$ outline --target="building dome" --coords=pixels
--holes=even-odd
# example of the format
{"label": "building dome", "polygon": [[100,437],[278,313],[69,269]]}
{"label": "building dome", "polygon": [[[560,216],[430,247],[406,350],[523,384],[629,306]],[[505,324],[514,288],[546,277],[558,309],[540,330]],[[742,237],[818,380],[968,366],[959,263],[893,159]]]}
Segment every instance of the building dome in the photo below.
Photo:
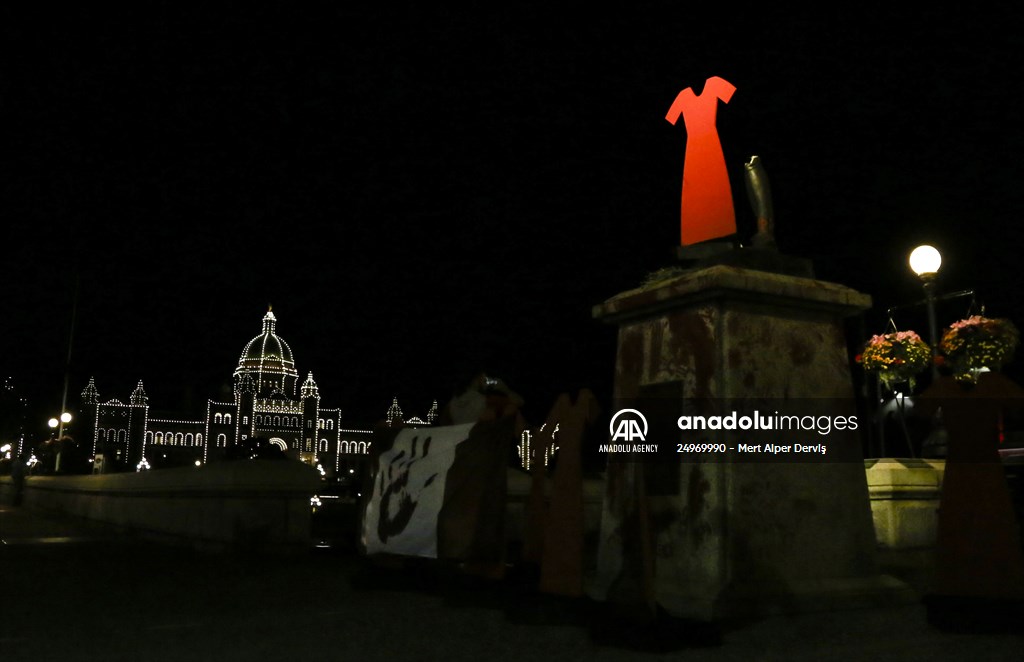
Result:
{"label": "building dome", "polygon": [[271,309],[263,318],[263,332],[251,340],[242,351],[238,366],[234,373],[236,388],[245,375],[249,375],[256,387],[257,395],[262,398],[275,391],[281,391],[289,397],[294,397],[298,375],[291,350],[287,343],[275,333],[276,319]]}

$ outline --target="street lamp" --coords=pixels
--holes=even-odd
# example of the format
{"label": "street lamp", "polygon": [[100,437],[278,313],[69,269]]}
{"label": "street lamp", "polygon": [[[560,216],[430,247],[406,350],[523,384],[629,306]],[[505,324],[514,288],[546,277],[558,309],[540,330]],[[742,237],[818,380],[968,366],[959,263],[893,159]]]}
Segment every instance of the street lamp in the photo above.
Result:
{"label": "street lamp", "polygon": [[[931,375],[933,384],[937,382],[939,375],[936,359],[938,352],[938,337],[935,306],[935,280],[941,264],[941,255],[937,249],[929,245],[921,245],[914,249],[909,256],[909,264],[912,271],[921,279],[925,295],[929,328],[929,341],[932,351]],[[931,430],[922,443],[922,455],[944,456],[947,445],[947,435],[942,418],[941,408],[933,416]]]}
{"label": "street lamp", "polygon": [[72,418],[71,414],[67,412],[62,412],[59,417],[53,417],[48,420],[48,424],[50,428],[56,430],[57,438],[61,438],[63,435],[63,429],[65,425],[71,422]]}
{"label": "street lamp", "polygon": [[49,427],[57,433],[54,439],[57,444],[57,452],[53,469],[55,471],[59,471],[61,466],[61,457],[63,450],[61,439],[63,439],[63,430],[65,425],[70,423],[72,419],[71,414],[67,412],[62,412],[59,417],[53,417],[48,420]]}
{"label": "street lamp", "polygon": [[909,256],[909,262],[911,269],[921,278],[934,277],[937,273],[941,265],[941,255],[938,250],[929,245],[921,245],[914,249]]}
{"label": "street lamp", "polygon": [[929,327],[929,342],[931,346],[933,359],[931,370],[933,381],[938,378],[938,368],[934,360],[938,350],[938,338],[935,307],[935,280],[941,264],[941,255],[937,249],[929,245],[920,245],[910,253],[909,260],[910,268],[922,281],[926,301]]}

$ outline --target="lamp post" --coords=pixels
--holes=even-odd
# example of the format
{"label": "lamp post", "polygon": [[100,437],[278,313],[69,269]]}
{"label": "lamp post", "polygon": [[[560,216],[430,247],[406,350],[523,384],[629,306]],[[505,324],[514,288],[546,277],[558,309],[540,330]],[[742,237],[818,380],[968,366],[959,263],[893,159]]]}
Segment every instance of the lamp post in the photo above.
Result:
{"label": "lamp post", "polygon": [[66,412],[62,412],[59,417],[54,417],[49,419],[48,424],[50,428],[56,431],[56,438],[58,439],[63,436],[63,429],[65,425],[70,423],[72,419],[71,413]]}
{"label": "lamp post", "polygon": [[941,255],[938,250],[929,245],[920,245],[909,254],[909,266],[922,281],[927,309],[929,332],[929,343],[931,347],[933,359],[931,369],[933,383],[938,377],[938,367],[934,360],[937,355],[938,347],[938,338],[935,305],[935,280],[941,264]]}
{"label": "lamp post", "polygon": [[48,426],[57,434],[54,438],[56,449],[56,455],[53,469],[54,473],[60,471],[61,463],[61,457],[63,449],[61,440],[63,436],[64,425],[71,423],[72,418],[71,414],[67,412],[62,412],[59,417],[53,417],[48,420]]}
{"label": "lamp post", "polygon": [[[938,367],[935,361],[938,351],[938,337],[935,306],[935,280],[941,264],[941,255],[937,249],[929,245],[921,245],[914,249],[909,256],[909,266],[922,281],[927,309],[929,332],[929,342],[932,352],[931,376],[933,384],[937,382],[939,376]],[[931,430],[922,443],[922,456],[944,457],[947,445],[947,435],[940,408],[933,415]]]}

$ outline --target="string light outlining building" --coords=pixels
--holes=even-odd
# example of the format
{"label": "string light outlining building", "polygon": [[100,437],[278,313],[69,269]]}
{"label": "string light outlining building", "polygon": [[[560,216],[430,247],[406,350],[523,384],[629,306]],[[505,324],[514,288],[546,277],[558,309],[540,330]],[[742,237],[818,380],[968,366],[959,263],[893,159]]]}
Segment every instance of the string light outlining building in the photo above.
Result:
{"label": "string light outlining building", "polygon": [[[299,376],[290,345],[276,333],[277,320],[271,308],[262,319],[262,332],[245,345],[233,375],[233,400],[225,402],[208,400],[205,416],[199,419],[150,417],[148,398],[141,380],[126,403],[114,399],[102,402],[93,377],[81,393],[81,412],[93,455],[129,469],[210,462],[225,457],[248,440],[261,438],[276,446],[288,456],[339,474],[355,467],[364,460],[372,445],[372,431],[368,427],[344,425],[340,408],[324,407],[312,372],[298,385]],[[386,415],[388,424],[400,421],[413,425],[432,425],[438,417],[436,400],[425,420],[417,418],[403,421],[396,397]]]}

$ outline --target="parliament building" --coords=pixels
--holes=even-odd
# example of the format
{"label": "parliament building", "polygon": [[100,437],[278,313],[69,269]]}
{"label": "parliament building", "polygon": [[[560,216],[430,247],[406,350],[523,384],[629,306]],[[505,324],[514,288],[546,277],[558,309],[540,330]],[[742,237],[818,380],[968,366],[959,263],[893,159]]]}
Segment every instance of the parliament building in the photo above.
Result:
{"label": "parliament building", "polygon": [[[235,455],[258,439],[276,446],[287,456],[320,467],[326,475],[342,475],[364,462],[372,443],[372,430],[364,427],[345,427],[340,409],[322,406],[318,387],[311,371],[300,384],[291,348],[276,332],[276,317],[270,309],[262,319],[262,332],[245,345],[233,376],[233,400],[228,402],[208,400],[205,417],[199,419],[150,417],[148,399],[141,380],[126,403],[113,399],[102,403],[93,377],[81,394],[81,421],[86,422],[85,438],[98,465],[111,464],[129,470],[207,463]],[[388,424],[431,425],[438,418],[436,401],[424,420],[417,418],[404,420],[396,398],[385,416]]]}

